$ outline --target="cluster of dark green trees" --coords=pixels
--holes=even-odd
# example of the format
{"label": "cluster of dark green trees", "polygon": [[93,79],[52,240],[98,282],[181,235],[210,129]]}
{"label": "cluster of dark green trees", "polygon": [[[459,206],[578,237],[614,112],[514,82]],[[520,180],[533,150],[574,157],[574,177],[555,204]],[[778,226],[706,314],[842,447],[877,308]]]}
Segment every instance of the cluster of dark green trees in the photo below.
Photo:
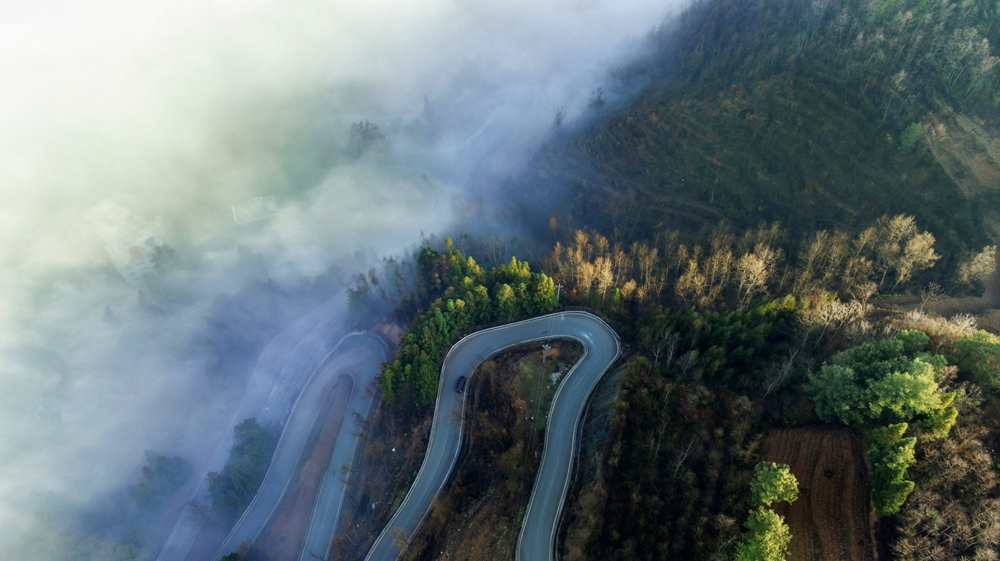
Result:
{"label": "cluster of dark green trees", "polygon": [[272,432],[261,426],[255,418],[245,420],[234,428],[234,442],[230,450],[228,460],[222,472],[209,472],[206,477],[212,502],[212,510],[223,522],[230,523],[240,516],[255,496],[269,467],[276,440]]}
{"label": "cluster of dark green trees", "polygon": [[191,476],[193,469],[189,462],[179,457],[170,457],[147,450],[145,453],[146,465],[142,467],[143,480],[138,483],[128,487],[127,492],[139,508],[145,510],[152,510],[157,508]]}
{"label": "cluster of dark green trees", "polygon": [[419,250],[417,261],[422,286],[421,293],[430,302],[425,310],[417,314],[392,361],[386,364],[378,382],[385,401],[431,405],[436,395],[441,364],[445,353],[459,334],[473,326],[499,322],[510,322],[520,317],[550,312],[557,304],[555,282],[545,274],[532,272],[528,264],[512,257],[509,263],[485,269],[456,248],[448,239],[442,252],[426,246]]}
{"label": "cluster of dark green trees", "polygon": [[[711,2],[704,9],[710,12],[700,31],[715,44],[713,48],[685,51],[681,60],[684,78],[697,78],[699,71],[723,82],[735,74],[761,79],[778,72],[802,72],[833,71],[827,79],[840,87],[852,87],[882,115],[900,115],[933,108],[934,99],[988,106],[1000,103],[994,88],[1000,76],[996,54],[1000,36],[996,23],[1000,17],[1000,4],[993,0],[897,0],[874,2],[858,0],[808,2],[804,0],[753,3],[749,5],[733,0]],[[755,25],[728,42],[713,34],[726,29],[728,11],[741,9]],[[740,55],[745,69],[733,67],[737,57],[720,55]]]}
{"label": "cluster of dark green trees", "polygon": [[799,373],[782,368],[797,346],[799,303],[791,297],[741,310],[725,311],[659,308],[627,320],[613,320],[623,337],[642,343],[642,350],[627,362],[605,449],[588,461],[598,461],[606,498],[595,515],[601,522],[584,547],[588,559],[626,558],[731,559],[746,512],[749,489],[762,433],[776,422],[758,403],[767,393],[768,405],[797,409],[796,396],[790,392]]}
{"label": "cluster of dark green trees", "polygon": [[638,320],[637,336],[646,346],[654,367],[665,369],[665,373],[679,374],[681,379],[694,380],[710,379],[719,382],[752,385],[751,374],[774,361],[780,360],[790,349],[792,342],[789,337],[795,330],[800,304],[794,297],[789,296],[779,300],[765,302],[747,311],[737,310],[722,312],[697,308],[675,309],[659,307]]}

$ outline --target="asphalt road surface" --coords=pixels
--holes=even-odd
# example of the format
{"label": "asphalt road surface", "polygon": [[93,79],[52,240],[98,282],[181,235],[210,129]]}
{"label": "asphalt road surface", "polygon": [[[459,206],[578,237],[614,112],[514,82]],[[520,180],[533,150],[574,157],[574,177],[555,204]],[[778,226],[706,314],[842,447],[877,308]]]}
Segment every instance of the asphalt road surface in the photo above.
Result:
{"label": "asphalt road surface", "polygon": [[[294,404],[275,450],[270,467],[255,497],[213,558],[218,559],[234,551],[242,541],[253,542],[268,521],[279,503],[298,467],[309,437],[321,413],[326,391],[341,375],[350,375],[353,381],[352,394],[346,411],[339,413],[352,416],[342,425],[320,496],[323,500],[314,511],[311,523],[309,540],[322,542],[321,554],[326,553],[338,518],[343,485],[337,475],[330,477],[330,472],[338,473],[342,465],[350,464],[356,438],[356,419],[351,411],[367,416],[373,396],[367,391],[387,356],[386,346],[378,337],[364,333],[352,333],[343,338],[311,376]],[[318,548],[314,543],[309,547]]]}
{"label": "asphalt road surface", "polygon": [[589,313],[570,311],[544,316],[477,332],[464,338],[453,346],[445,359],[439,382],[438,394],[428,446],[423,463],[411,488],[400,507],[375,542],[365,561],[396,561],[428,513],[432,502],[447,481],[457,460],[461,444],[466,394],[456,394],[455,387],[458,377],[471,375],[480,363],[510,347],[529,342],[551,339],[574,339],[584,346],[584,356],[564,378],[554,397],[548,418],[542,459],[522,525],[516,555],[517,561],[551,561],[555,556],[556,532],[570,477],[580,419],[589,396],[599,380],[620,355],[620,343],[616,334],[603,320]]}
{"label": "asphalt road surface", "polygon": [[[258,358],[241,401],[223,432],[212,456],[199,470],[199,483],[190,498],[196,500],[207,500],[207,487],[203,479],[209,471],[222,471],[229,452],[233,440],[231,428],[246,418],[256,417],[262,425],[283,425],[292,405],[311,374],[344,336],[346,331],[338,319],[346,316],[346,297],[338,295],[295,322],[272,340]],[[156,561],[184,561],[201,528],[197,515],[185,508]]]}
{"label": "asphalt road surface", "polygon": [[335,531],[339,521],[346,492],[346,482],[341,468],[345,466],[351,467],[360,439],[357,435],[363,430],[362,420],[368,418],[374,401],[373,387],[375,378],[380,371],[381,362],[388,359],[387,352],[383,345],[380,353],[372,352],[367,362],[353,372],[354,384],[344,420],[341,426],[331,455],[331,459],[317,496],[299,561],[313,561],[317,558],[328,560]]}

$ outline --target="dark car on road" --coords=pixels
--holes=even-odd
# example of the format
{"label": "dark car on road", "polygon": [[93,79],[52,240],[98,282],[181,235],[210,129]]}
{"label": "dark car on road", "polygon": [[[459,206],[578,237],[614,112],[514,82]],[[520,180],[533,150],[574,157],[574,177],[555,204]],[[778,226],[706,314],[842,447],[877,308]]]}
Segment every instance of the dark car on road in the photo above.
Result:
{"label": "dark car on road", "polygon": [[456,393],[464,393],[467,381],[467,376],[460,376],[457,381],[456,388]]}

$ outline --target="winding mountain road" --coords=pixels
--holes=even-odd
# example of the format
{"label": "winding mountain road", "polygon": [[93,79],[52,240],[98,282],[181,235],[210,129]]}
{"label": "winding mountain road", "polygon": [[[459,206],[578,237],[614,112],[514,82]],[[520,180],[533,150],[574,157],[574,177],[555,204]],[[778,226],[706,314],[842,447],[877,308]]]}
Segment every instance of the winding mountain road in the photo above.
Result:
{"label": "winding mountain road", "polygon": [[291,411],[273,455],[272,462],[257,494],[213,558],[218,559],[235,550],[242,541],[253,542],[267,523],[284,495],[297,468],[313,428],[321,414],[327,389],[341,376],[348,375],[353,381],[351,396],[346,410],[330,413],[348,416],[342,424],[312,517],[303,557],[307,559],[317,551],[325,560],[339,514],[343,492],[343,483],[339,476],[341,466],[350,464],[357,441],[351,434],[358,432],[357,417],[366,418],[374,398],[369,390],[387,355],[385,344],[376,336],[361,332],[345,335],[315,371],[302,390]]}
{"label": "winding mountain road", "polygon": [[[217,559],[233,550],[240,541],[257,536],[278,503],[299,460],[318,413],[324,391],[313,391],[341,375],[348,375],[354,380],[346,411],[331,413],[345,415],[313,512],[302,557],[308,559],[311,552],[327,553],[341,509],[344,483],[341,478],[340,468],[351,463],[357,443],[358,417],[367,417],[374,400],[369,390],[388,352],[382,340],[374,334],[363,332],[345,333],[344,323],[338,319],[347,316],[346,298],[340,293],[295,322],[274,338],[260,355],[241,401],[234,412],[227,432],[216,447],[209,461],[200,471],[199,483],[190,497],[195,500],[209,500],[204,473],[222,470],[233,441],[231,427],[244,418],[255,417],[264,425],[281,426],[283,431],[265,481],[251,505],[213,558]],[[205,561],[206,555],[199,556],[191,549],[202,527],[194,511],[184,510],[156,561]]]}
{"label": "winding mountain road", "polygon": [[[346,329],[338,319],[347,316],[347,302],[344,294],[338,294],[294,322],[271,340],[258,358],[243,395],[210,458],[199,470],[199,483],[189,497],[195,501],[209,501],[205,473],[223,470],[233,440],[232,427],[244,419],[254,417],[263,425],[283,426],[293,404],[307,380],[345,335]],[[176,523],[156,561],[183,561],[194,554],[190,551],[203,525],[198,515],[190,509],[185,509]]]}
{"label": "winding mountain road", "polygon": [[367,361],[352,373],[354,384],[345,418],[340,427],[327,469],[318,492],[300,556],[300,561],[312,561],[317,558],[329,559],[334,535],[342,512],[347,483],[342,470],[345,466],[350,468],[361,439],[360,435],[364,429],[362,422],[369,417],[374,403],[374,380],[380,371],[382,361],[388,359],[388,352],[381,340],[377,340],[383,347],[369,356]]}
{"label": "winding mountain road", "polygon": [[463,338],[453,346],[444,360],[427,451],[415,481],[399,508],[373,545],[365,561],[396,561],[428,514],[433,500],[443,487],[455,466],[461,446],[466,394],[456,394],[455,385],[460,376],[469,376],[486,359],[516,345],[548,339],[573,339],[584,345],[584,356],[564,378],[553,399],[547,424],[543,455],[523,522],[516,553],[517,561],[550,561],[555,558],[555,543],[559,519],[569,484],[579,425],[587,399],[602,376],[621,355],[620,342],[615,332],[600,317],[584,312],[566,311],[480,331]]}

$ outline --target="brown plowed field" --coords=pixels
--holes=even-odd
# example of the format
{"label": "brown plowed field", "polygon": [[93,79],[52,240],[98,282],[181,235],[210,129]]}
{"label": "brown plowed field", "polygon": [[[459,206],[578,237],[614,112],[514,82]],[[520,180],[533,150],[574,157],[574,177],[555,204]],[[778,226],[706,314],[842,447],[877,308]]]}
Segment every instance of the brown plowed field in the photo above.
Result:
{"label": "brown plowed field", "polygon": [[259,536],[257,542],[271,560],[290,560],[297,559],[302,548],[320,485],[329,465],[333,449],[344,418],[354,381],[347,374],[338,378],[326,397],[321,415],[315,424],[323,426],[318,435],[303,451],[304,461],[295,475],[276,509]]}
{"label": "brown plowed field", "polygon": [[834,428],[775,429],[769,433],[763,443],[762,460],[788,464],[799,483],[799,498],[794,504],[780,503],[773,505],[774,510],[785,518],[792,535],[788,560],[801,561],[874,561],[876,557],[872,524],[871,485],[863,443],[860,438],[846,429]]}

